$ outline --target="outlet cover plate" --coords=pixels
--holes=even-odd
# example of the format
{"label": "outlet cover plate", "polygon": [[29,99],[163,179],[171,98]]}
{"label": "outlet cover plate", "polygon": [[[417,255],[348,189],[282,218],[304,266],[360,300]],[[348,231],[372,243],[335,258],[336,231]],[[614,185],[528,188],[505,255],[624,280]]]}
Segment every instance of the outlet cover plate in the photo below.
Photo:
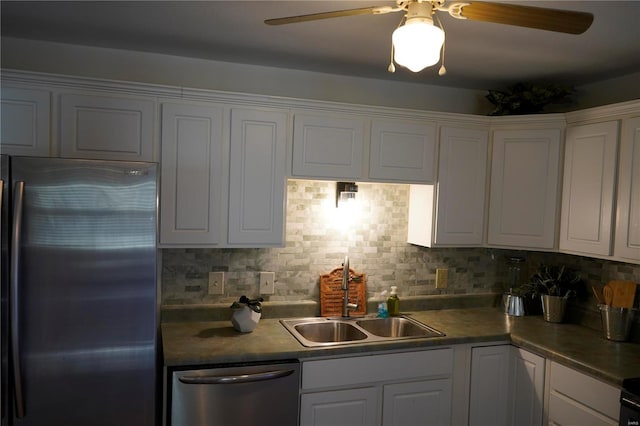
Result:
{"label": "outlet cover plate", "polygon": [[208,283],[208,295],[224,295],[224,272],[209,272]]}
{"label": "outlet cover plate", "polygon": [[436,289],[442,289],[447,288],[448,284],[448,269],[444,268],[440,268],[436,269]]}
{"label": "outlet cover plate", "polygon": [[260,287],[260,294],[275,294],[275,272],[260,272],[260,279],[259,283]]}

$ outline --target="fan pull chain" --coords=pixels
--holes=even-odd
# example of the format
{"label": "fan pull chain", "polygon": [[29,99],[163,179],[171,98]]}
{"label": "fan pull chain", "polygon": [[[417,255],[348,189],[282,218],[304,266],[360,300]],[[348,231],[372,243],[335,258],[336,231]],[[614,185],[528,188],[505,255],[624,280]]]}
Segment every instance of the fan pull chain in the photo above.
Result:
{"label": "fan pull chain", "polygon": [[[393,42],[392,40],[391,45],[391,50],[390,63],[388,67],[388,72],[393,73],[395,73],[396,69],[394,63],[394,51],[395,53]],[[400,27],[405,21],[407,16],[403,16],[400,21],[396,29]]]}
{"label": "fan pull chain", "polygon": [[[445,53],[446,39],[446,35],[442,46],[441,66],[438,71],[438,75],[440,76],[444,76],[447,72],[447,71],[445,67]],[[443,24],[438,16],[434,14],[434,16],[436,19],[442,31],[446,33],[444,30]]]}
{"label": "fan pull chain", "polygon": [[391,52],[390,63],[388,67],[388,72],[393,73],[395,73],[396,69],[394,63],[394,47],[392,42],[391,47]]}

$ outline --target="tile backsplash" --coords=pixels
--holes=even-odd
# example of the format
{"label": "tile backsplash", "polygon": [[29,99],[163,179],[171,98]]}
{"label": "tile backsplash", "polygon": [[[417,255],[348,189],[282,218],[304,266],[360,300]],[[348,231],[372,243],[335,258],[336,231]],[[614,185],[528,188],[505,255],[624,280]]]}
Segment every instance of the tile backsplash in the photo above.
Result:
{"label": "tile backsplash", "polygon": [[[263,296],[267,301],[319,301],[319,276],[341,266],[345,255],[349,255],[351,268],[366,275],[368,298],[392,285],[397,285],[400,297],[448,294],[472,294],[500,292],[509,287],[508,258],[516,255],[524,258],[521,277],[528,278],[530,270],[542,262],[552,264],[566,264],[580,271],[587,285],[604,283],[612,279],[630,279],[640,283],[640,265],[621,263],[564,254],[479,248],[425,248],[406,243],[409,185],[360,183],[355,205],[336,208],[335,197],[336,182],[289,180],[287,190],[286,246],[282,248],[224,249],[162,249],[162,301],[163,305],[230,303],[243,294],[252,297],[259,296],[259,271],[274,271],[276,277],[275,294]],[[209,271],[225,271],[224,295],[208,295],[208,275]],[[437,268],[449,268],[449,280],[447,289],[435,289],[435,273]],[[595,311],[595,303],[589,290],[578,303]]]}

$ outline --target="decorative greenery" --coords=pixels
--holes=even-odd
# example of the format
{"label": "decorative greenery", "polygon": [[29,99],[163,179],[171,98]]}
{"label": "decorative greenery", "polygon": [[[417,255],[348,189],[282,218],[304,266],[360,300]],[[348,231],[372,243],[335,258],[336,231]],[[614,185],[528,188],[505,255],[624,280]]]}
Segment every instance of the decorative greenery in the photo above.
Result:
{"label": "decorative greenery", "polygon": [[551,266],[542,264],[532,276],[529,281],[525,286],[527,294],[533,297],[538,295],[545,294],[552,296],[560,296],[566,298],[576,295],[581,286],[582,280],[579,274],[573,270],[564,266]]}
{"label": "decorative greenery", "polygon": [[518,83],[508,87],[506,91],[496,90],[489,90],[486,97],[496,108],[488,114],[492,116],[508,115],[529,114],[540,113],[546,105],[556,103],[566,103],[570,101],[570,97],[575,91],[573,87],[566,87],[552,84],[538,85],[531,83]]}
{"label": "decorative greenery", "polygon": [[232,309],[239,309],[244,307],[243,305],[247,306],[252,310],[257,313],[261,313],[262,308],[261,303],[265,300],[261,297],[254,299],[249,299],[243,294],[238,301],[233,303],[230,307]]}

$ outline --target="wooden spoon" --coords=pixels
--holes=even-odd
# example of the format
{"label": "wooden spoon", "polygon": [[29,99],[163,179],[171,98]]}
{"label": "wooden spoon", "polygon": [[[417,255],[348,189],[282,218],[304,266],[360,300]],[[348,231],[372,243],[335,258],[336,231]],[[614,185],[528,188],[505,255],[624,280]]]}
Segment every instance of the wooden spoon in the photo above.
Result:
{"label": "wooden spoon", "polygon": [[605,301],[601,292],[597,290],[595,286],[592,286],[592,289],[595,297],[599,305],[600,304],[605,304]]}
{"label": "wooden spoon", "polygon": [[604,298],[605,302],[606,305],[611,306],[613,299],[613,290],[608,284],[604,286],[603,291]]}
{"label": "wooden spoon", "polygon": [[611,303],[613,307],[632,308],[634,304],[635,295],[636,291],[636,283],[632,281],[614,280],[615,281],[610,281],[607,285],[611,287],[613,294],[612,302]]}

